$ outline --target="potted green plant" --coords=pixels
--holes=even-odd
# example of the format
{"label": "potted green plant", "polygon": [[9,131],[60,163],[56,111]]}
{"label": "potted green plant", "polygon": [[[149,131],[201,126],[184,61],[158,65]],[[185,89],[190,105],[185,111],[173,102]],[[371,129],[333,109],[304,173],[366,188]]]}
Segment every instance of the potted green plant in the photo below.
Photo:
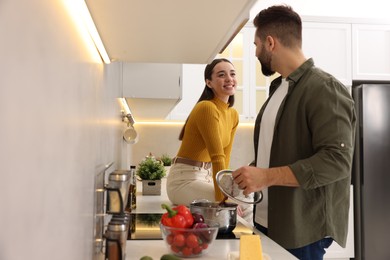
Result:
{"label": "potted green plant", "polygon": [[142,180],[142,195],[161,195],[161,179],[166,176],[166,171],[162,162],[158,160],[153,156],[150,155],[146,157],[139,163],[138,168],[136,173],[138,177]]}
{"label": "potted green plant", "polygon": [[169,155],[165,153],[164,155],[163,153],[159,159],[163,164],[166,171],[166,175],[168,175],[170,170],[171,165],[172,165],[173,160],[174,159],[169,156]]}
{"label": "potted green plant", "polygon": [[160,158],[160,161],[162,161],[163,165],[167,167],[167,166],[171,166],[172,162],[172,158],[167,154],[162,154]]}

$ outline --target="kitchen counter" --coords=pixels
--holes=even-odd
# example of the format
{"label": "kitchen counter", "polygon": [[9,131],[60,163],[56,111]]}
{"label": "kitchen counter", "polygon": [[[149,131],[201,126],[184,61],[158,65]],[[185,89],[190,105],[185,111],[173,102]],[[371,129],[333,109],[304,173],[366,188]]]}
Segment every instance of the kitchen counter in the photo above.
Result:
{"label": "kitchen counter", "polygon": [[[162,255],[169,253],[168,249],[163,240],[128,240],[126,246],[126,259],[137,260],[146,255],[153,257],[155,260],[159,260]],[[162,184],[162,191],[160,196],[142,196],[142,184],[139,180],[137,183],[137,209],[132,211],[132,213],[165,213],[161,206],[162,203],[171,204],[165,192],[165,187],[166,179],[163,177]],[[253,228],[253,226],[242,218],[238,216],[239,224],[251,229],[255,233],[260,235],[262,244],[263,252],[269,255],[271,259],[284,260],[297,259],[287,251],[265,235]],[[201,259],[209,260],[214,259],[228,259],[229,252],[235,252],[239,251],[239,239],[217,239],[209,250],[207,254],[203,255]]]}

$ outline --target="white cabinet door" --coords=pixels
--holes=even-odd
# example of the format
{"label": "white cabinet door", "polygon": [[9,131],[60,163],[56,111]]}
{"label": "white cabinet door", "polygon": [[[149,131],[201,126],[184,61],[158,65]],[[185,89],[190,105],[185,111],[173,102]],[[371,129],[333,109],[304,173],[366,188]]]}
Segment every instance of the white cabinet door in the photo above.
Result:
{"label": "white cabinet door", "polygon": [[123,95],[132,112],[136,121],[157,121],[164,120],[167,116],[182,98],[182,86],[181,82],[182,74],[182,65],[180,64],[137,63],[123,63],[122,68],[122,75]]}
{"label": "white cabinet door", "polygon": [[351,51],[351,24],[347,23],[317,22],[303,22],[303,51],[307,58],[312,57],[314,60],[316,66],[333,75],[348,87],[352,84]]}
{"label": "white cabinet door", "polygon": [[183,64],[182,69],[182,73],[183,77],[182,82],[183,88],[182,99],[175,107],[171,112],[167,118],[171,120],[179,120],[184,121],[186,119],[198,100],[205,86],[204,75],[204,71],[206,64]]}
{"label": "white cabinet door", "polygon": [[390,25],[362,24],[355,24],[352,26],[353,44],[353,79],[368,80],[390,80]]}
{"label": "white cabinet door", "polygon": [[181,79],[182,71],[182,64],[171,64],[149,63],[128,63],[124,62],[122,74],[123,82],[123,96],[130,98],[145,98],[168,99],[180,99],[182,95]]}

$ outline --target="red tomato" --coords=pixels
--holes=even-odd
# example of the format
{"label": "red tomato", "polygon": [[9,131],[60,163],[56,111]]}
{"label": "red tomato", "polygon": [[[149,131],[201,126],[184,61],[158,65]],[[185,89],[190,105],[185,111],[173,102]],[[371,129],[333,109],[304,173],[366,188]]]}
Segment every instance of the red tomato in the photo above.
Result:
{"label": "red tomato", "polygon": [[200,246],[196,246],[198,247],[193,248],[193,253],[196,254],[200,254],[202,252],[203,248]]}
{"label": "red tomato", "polygon": [[180,252],[180,248],[177,247],[173,245],[171,245],[171,249],[173,252],[178,253]]}
{"label": "red tomato", "polygon": [[194,248],[198,246],[199,245],[198,238],[195,234],[189,234],[186,239],[186,245],[191,248]]}
{"label": "red tomato", "polygon": [[172,245],[174,236],[175,235],[169,234],[166,238],[168,244],[171,245]]}
{"label": "red tomato", "polygon": [[192,255],[192,248],[186,247],[185,246],[182,250],[182,254],[185,256],[189,256]]}
{"label": "red tomato", "polygon": [[178,246],[176,247],[181,247],[185,245],[185,238],[183,234],[175,234],[173,238],[173,245]]}

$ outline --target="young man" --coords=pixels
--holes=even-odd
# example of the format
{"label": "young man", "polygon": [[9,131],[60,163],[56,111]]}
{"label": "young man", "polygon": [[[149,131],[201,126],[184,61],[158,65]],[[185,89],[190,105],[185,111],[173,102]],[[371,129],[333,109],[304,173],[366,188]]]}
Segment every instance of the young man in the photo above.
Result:
{"label": "young man", "polygon": [[244,194],[262,190],[267,200],[256,206],[254,217],[255,226],[300,259],[314,260],[323,258],[326,249],[334,241],[345,247],[348,228],[348,219],[352,162],[356,121],[353,101],[345,86],[331,75],[314,66],[313,60],[305,57],[302,51],[302,23],[299,15],[289,6],[272,6],[260,12],[254,19],[256,54],[261,64],[263,75],[269,76],[277,72],[281,75],[271,83],[269,97],[260,111],[256,120],[254,134],[255,160],[253,166],[245,166],[236,170],[233,175],[240,188],[245,189]]}

